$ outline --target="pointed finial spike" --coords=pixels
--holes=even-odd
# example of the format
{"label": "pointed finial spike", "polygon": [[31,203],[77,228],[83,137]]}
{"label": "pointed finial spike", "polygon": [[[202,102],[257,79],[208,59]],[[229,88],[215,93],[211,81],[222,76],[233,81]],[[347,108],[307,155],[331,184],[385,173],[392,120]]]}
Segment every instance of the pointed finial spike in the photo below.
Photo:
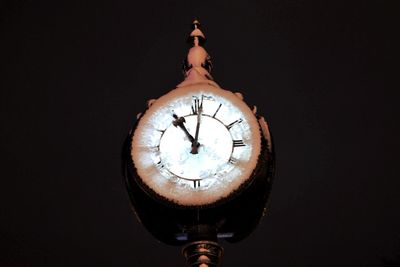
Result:
{"label": "pointed finial spike", "polygon": [[192,29],[193,29],[189,36],[187,41],[190,45],[195,46],[201,46],[205,43],[206,39],[203,33],[200,29],[201,24],[200,23],[198,19],[196,17],[192,23]]}
{"label": "pointed finial spike", "polygon": [[192,24],[192,29],[196,29],[200,28],[201,24],[197,18],[195,18]]}

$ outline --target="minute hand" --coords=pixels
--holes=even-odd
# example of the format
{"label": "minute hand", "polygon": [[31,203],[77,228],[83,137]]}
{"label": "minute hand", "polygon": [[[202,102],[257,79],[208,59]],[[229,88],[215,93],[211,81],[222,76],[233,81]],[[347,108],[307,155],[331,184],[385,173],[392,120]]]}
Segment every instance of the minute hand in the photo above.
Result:
{"label": "minute hand", "polygon": [[198,149],[200,145],[198,142],[199,131],[201,122],[202,106],[202,104],[199,108],[197,118],[197,123],[196,128],[195,137],[192,143],[192,147],[191,153],[194,154],[198,154]]}

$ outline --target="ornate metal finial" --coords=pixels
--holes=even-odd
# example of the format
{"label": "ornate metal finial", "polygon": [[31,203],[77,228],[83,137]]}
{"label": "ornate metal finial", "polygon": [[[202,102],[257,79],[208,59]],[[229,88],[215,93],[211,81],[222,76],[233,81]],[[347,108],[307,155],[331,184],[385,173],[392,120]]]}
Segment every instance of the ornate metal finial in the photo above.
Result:
{"label": "ornate metal finial", "polygon": [[192,24],[192,31],[187,41],[191,46],[203,46],[206,40],[206,39],[203,33],[200,29],[201,24],[200,24],[199,20],[195,19]]}
{"label": "ornate metal finial", "polygon": [[203,47],[203,46],[206,41],[205,35],[203,33],[200,29],[201,24],[197,18],[192,23],[192,31],[188,37],[187,42],[193,47],[189,51],[187,57],[184,61],[183,66],[183,72],[185,77],[187,78],[192,69],[197,69],[198,73],[202,76],[209,80],[213,80],[210,74],[212,69],[212,65],[211,58]]}

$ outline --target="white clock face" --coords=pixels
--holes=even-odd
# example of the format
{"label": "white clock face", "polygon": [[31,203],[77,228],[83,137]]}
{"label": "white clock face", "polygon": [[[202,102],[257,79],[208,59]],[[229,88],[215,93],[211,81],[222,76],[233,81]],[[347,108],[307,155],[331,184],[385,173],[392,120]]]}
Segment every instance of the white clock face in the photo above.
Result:
{"label": "white clock face", "polygon": [[260,133],[256,119],[247,106],[233,94],[225,90],[203,87],[201,90],[177,89],[157,100],[142,117],[134,134],[132,142],[132,158],[138,173],[143,182],[156,193],[174,202],[185,205],[201,205],[210,204],[228,195],[240,187],[250,176],[255,167],[260,151]]}

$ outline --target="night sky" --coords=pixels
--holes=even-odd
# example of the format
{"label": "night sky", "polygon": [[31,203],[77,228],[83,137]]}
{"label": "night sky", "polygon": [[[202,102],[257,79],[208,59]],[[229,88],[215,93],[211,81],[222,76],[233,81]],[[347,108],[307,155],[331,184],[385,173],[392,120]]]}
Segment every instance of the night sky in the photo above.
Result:
{"label": "night sky", "polygon": [[385,1],[306,1],[283,0],[263,1],[61,1],[7,0],[0,2],[0,150],[1,154],[0,203],[0,266],[96,267],[117,266],[185,266],[179,248],[162,244],[150,235],[133,214],[120,169],[122,143],[138,113],[145,109],[147,100],[163,95],[182,81],[181,65],[188,49],[186,42],[192,20],[197,17],[207,38],[206,48],[213,60],[215,81],[223,88],[243,93],[246,103],[256,106],[269,122],[275,143],[277,170],[270,200],[269,214],[248,238],[237,244],[222,243],[225,249],[222,266],[385,266],[390,261],[400,263],[400,199],[399,154],[400,144],[398,67],[393,40],[398,33],[398,12]]}

